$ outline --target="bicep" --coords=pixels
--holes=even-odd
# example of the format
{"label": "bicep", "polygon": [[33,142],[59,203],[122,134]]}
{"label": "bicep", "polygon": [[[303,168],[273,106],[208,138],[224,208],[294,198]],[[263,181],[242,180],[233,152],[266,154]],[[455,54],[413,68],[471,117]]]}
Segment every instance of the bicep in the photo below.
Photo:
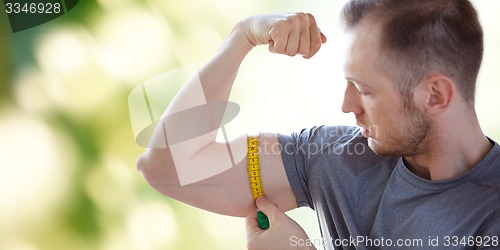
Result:
{"label": "bicep", "polygon": [[[210,144],[191,157],[179,156],[179,149],[171,149],[162,152],[170,154],[169,161],[161,161],[164,165],[168,162],[167,166],[160,167],[155,171],[144,174],[151,186],[162,194],[202,209],[222,214],[236,216],[246,216],[256,209],[251,194],[247,166],[246,151],[246,136],[241,136],[228,144],[215,142]],[[262,180],[265,195],[279,206],[284,212],[296,207],[295,199],[286,175],[276,134],[261,134],[260,139],[260,152],[259,156]],[[174,175],[177,180],[171,180]],[[176,161],[176,157],[181,158]]]}
{"label": "bicep", "polygon": [[[230,147],[229,152],[233,155],[234,165],[227,170],[219,174],[201,181],[193,186],[203,187],[202,193],[209,193],[206,195],[213,199],[204,201],[205,209],[224,214],[240,216],[246,216],[256,209],[251,193],[246,154],[247,150],[246,136],[242,136],[229,143]],[[297,207],[294,195],[289,183],[281,156],[280,146],[276,134],[266,134],[262,133],[259,137],[259,157],[261,176],[264,193],[268,199],[272,201],[279,206],[281,210],[287,211]],[[223,158],[228,151],[228,147],[226,143],[218,143],[211,145],[215,148],[206,147],[205,151],[197,156],[203,159],[208,159],[203,155],[208,154],[212,151],[217,153],[218,157]],[[199,194],[192,197],[201,195]]]}

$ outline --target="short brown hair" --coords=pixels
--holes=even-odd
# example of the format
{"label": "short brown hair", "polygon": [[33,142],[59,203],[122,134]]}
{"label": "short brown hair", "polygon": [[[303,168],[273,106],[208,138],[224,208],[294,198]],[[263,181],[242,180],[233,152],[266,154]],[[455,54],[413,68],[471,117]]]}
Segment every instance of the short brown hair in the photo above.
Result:
{"label": "short brown hair", "polygon": [[483,33],[476,11],[469,0],[351,0],[343,8],[341,18],[347,29],[353,28],[363,19],[367,17],[379,22],[382,28],[381,45],[384,52],[383,61],[388,62],[397,73],[393,73],[393,80],[399,84],[399,88],[405,99],[412,97],[413,89],[430,73],[442,73],[454,79],[458,90],[465,101],[472,105],[474,104],[475,86],[483,55]]}

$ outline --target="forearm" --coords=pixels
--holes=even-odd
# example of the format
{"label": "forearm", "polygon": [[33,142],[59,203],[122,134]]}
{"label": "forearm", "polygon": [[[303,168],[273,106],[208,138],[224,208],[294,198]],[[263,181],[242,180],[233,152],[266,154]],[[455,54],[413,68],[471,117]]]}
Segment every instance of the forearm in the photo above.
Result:
{"label": "forearm", "polygon": [[248,53],[254,46],[246,38],[244,27],[244,21],[241,21],[234,29],[216,53],[208,63],[199,70],[198,74],[189,80],[175,97],[168,107],[165,115],[171,114],[187,108],[194,105],[198,105],[199,100],[193,100],[193,97],[199,98],[199,91],[202,90],[203,98],[203,102],[210,103],[216,101],[228,101],[232,87],[240,66],[243,60]]}
{"label": "forearm", "polygon": [[240,66],[244,58],[256,45],[251,44],[246,37],[244,25],[244,20],[236,26],[211,61],[204,67],[199,72],[202,85],[207,102],[218,101],[228,101],[233,83],[235,79]]}
{"label": "forearm", "polygon": [[[158,132],[153,135],[152,141],[164,140],[167,147],[176,144],[176,147],[182,147],[182,151],[183,157],[189,157],[196,154],[210,144],[215,142],[217,134],[217,130],[221,127],[221,123],[236,75],[243,60],[248,53],[254,46],[248,39],[245,32],[248,30],[245,21],[241,21],[233,30],[220,48],[209,62],[199,70],[199,72],[190,79],[177,94],[169,105],[162,118],[161,123],[164,126],[157,128]],[[180,118],[174,114],[178,114],[185,113],[185,117]],[[190,136],[185,139],[181,134]],[[196,113],[193,109],[197,109]],[[184,119],[188,116],[188,120]]]}

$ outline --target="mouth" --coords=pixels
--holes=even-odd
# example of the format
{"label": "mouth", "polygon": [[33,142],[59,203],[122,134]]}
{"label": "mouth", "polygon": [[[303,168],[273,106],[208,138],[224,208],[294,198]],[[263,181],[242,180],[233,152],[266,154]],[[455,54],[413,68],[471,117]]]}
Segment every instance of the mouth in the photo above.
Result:
{"label": "mouth", "polygon": [[370,129],[369,131],[368,126],[360,125],[362,124],[357,123],[357,124],[361,129],[362,130],[361,135],[366,138],[369,138],[370,136]]}

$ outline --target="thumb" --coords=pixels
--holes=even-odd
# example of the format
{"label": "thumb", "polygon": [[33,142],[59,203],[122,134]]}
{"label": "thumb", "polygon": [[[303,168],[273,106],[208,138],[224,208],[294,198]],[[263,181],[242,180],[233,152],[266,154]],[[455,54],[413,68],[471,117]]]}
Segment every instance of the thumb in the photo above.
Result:
{"label": "thumb", "polygon": [[256,204],[259,209],[271,219],[269,220],[274,220],[274,219],[278,214],[283,213],[278,207],[277,205],[270,201],[265,197],[263,196],[261,196],[256,199]]}
{"label": "thumb", "polygon": [[257,218],[255,215],[255,213],[252,213],[252,214],[246,217],[246,228],[247,234],[252,234],[258,232],[262,231],[261,230],[258,225]]}
{"label": "thumb", "polygon": [[321,41],[322,43],[326,43],[327,39],[325,35],[321,32],[320,31]]}

